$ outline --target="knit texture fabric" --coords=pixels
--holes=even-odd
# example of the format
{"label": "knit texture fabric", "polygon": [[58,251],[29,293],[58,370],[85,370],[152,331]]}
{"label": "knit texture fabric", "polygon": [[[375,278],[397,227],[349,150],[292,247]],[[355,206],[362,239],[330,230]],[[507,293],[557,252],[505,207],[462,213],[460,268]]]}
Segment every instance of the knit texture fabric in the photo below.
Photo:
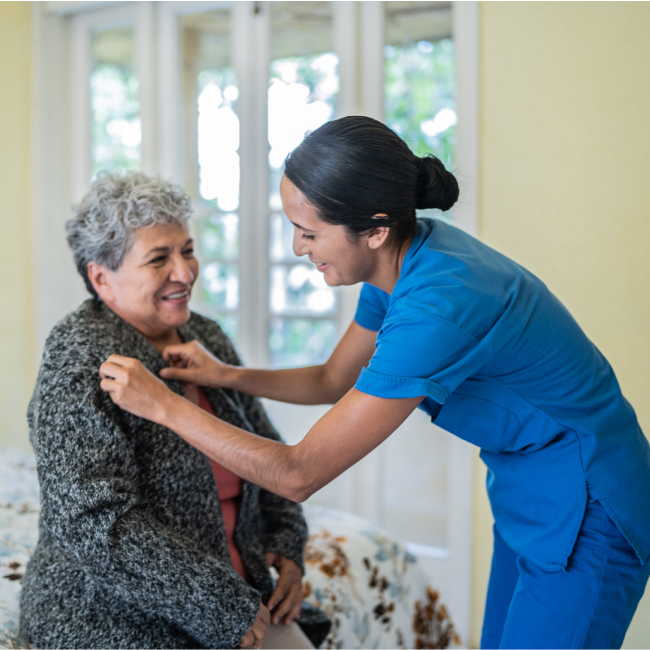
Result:
{"label": "knit texture fabric", "polygon": [[[263,554],[271,550],[302,565],[308,530],[299,505],[245,481],[234,538],[250,579],[250,585],[234,571],[229,553],[216,484],[209,459],[169,429],[120,410],[100,387],[99,367],[111,353],[137,358],[156,376],[167,363],[139,333],[100,302],[90,299],[56,325],[48,337],[38,378],[28,412],[30,438],[36,454],[42,504],[38,544],[27,568],[21,595],[20,633],[38,648],[233,648],[253,624],[261,602],[269,599],[274,586]],[[258,399],[237,391],[205,388],[205,392],[218,418],[269,439],[281,440]],[[178,329],[183,341],[197,340],[224,363],[241,364],[230,340],[216,323],[193,312],[189,322]],[[317,646],[328,633],[329,620],[317,609],[304,605],[299,623]],[[166,381],[172,391],[183,394],[179,382]]]}

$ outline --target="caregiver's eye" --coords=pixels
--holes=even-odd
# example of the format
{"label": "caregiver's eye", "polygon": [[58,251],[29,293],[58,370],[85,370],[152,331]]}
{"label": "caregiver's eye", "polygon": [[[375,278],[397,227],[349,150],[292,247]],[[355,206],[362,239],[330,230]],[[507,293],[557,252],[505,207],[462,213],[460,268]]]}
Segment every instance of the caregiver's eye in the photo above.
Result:
{"label": "caregiver's eye", "polygon": [[310,235],[302,234],[302,239],[307,240],[314,240],[315,238],[315,236]]}

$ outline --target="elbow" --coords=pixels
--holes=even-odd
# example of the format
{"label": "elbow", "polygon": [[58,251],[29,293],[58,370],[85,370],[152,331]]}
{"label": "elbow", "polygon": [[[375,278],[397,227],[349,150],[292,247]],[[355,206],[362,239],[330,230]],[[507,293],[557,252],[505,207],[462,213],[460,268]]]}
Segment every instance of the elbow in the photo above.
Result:
{"label": "elbow", "polygon": [[308,487],[300,487],[293,490],[288,498],[296,503],[303,503],[311,496],[317,491]]}
{"label": "elbow", "polygon": [[286,490],[283,496],[297,503],[302,503],[315,493],[321,486],[317,483],[316,472],[309,465],[299,458],[296,447],[293,447],[294,455],[291,469],[288,473],[289,479],[286,485]]}
{"label": "elbow", "polygon": [[323,404],[336,404],[348,391],[353,386],[348,386],[346,381],[341,377],[330,369],[327,362],[321,366],[320,391],[320,399],[318,403]]}
{"label": "elbow", "polygon": [[303,503],[319,489],[309,480],[305,477],[298,475],[292,479],[291,484],[285,495],[288,499],[297,503]]}

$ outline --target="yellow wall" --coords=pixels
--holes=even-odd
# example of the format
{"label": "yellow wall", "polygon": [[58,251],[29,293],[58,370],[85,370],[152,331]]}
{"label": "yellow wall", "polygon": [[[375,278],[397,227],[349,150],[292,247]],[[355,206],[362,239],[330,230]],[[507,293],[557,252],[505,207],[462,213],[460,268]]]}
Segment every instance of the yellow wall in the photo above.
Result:
{"label": "yellow wall", "polygon": [[[562,300],[614,367],[624,392],[634,406],[646,433],[650,433],[650,37],[650,3],[507,3],[493,2],[480,4],[480,233],[483,240],[538,274]],[[480,484],[476,497],[472,644],[478,644],[489,562],[491,538],[489,510]],[[650,647],[650,597],[640,608],[625,643],[629,647]],[[477,466],[477,481],[483,482],[484,471]]]}
{"label": "yellow wall", "polygon": [[2,251],[0,255],[0,355],[1,359],[0,386],[0,444],[28,445],[25,413],[34,382],[34,329],[33,325],[30,223],[30,153],[32,64],[31,59],[31,3],[11,2],[0,2],[0,189],[0,239]]}

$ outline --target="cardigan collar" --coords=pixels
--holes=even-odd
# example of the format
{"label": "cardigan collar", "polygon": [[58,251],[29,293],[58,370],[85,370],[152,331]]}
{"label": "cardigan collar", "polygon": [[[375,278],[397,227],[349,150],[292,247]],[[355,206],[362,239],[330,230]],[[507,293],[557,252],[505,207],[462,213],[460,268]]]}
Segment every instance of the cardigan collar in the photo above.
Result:
{"label": "cardigan collar", "polygon": [[[168,365],[162,356],[146,338],[135,328],[114,312],[103,302],[97,299],[90,299],[91,305],[89,305],[96,318],[112,327],[117,336],[115,353],[120,355],[136,357],[153,373],[157,376],[160,370]],[[194,328],[194,313],[191,311],[189,321],[177,328],[181,341],[186,342],[200,338]],[[181,392],[180,384],[175,381],[168,381],[167,384],[173,387],[174,392]]]}

